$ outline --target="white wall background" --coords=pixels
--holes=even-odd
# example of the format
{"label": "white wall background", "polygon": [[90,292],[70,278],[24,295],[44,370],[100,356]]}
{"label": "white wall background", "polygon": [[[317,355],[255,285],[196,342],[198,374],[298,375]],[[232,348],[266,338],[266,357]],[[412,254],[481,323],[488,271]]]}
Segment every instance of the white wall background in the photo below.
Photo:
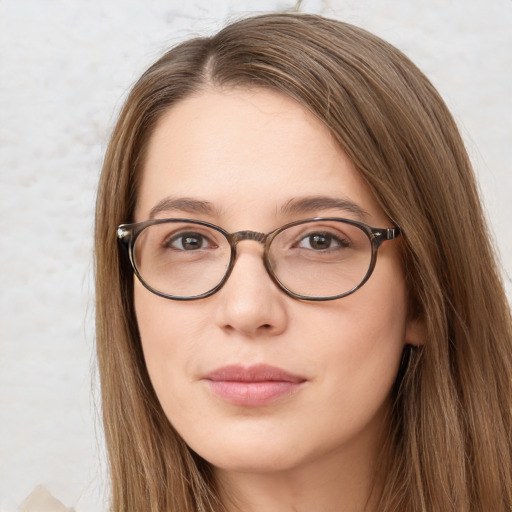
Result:
{"label": "white wall background", "polygon": [[327,14],[368,28],[402,49],[427,73],[448,103],[460,125],[478,173],[487,208],[503,259],[509,297],[512,289],[512,200],[512,0],[315,0],[298,2],[287,0],[0,0],[0,512],[13,512],[37,483],[46,485],[61,501],[80,512],[105,510],[102,467],[101,428],[95,427],[98,406],[92,392],[94,379],[91,248],[95,187],[108,134],[126,91],[142,71],[170,45],[190,35],[209,34],[229,20],[251,12],[291,9],[298,5],[301,11]]}

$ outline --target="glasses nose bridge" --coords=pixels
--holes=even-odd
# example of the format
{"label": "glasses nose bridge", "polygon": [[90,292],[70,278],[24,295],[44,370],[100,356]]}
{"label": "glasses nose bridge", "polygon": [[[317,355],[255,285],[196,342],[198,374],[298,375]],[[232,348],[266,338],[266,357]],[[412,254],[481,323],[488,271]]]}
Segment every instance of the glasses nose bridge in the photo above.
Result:
{"label": "glasses nose bridge", "polygon": [[275,281],[275,278],[267,260],[268,254],[269,244],[272,238],[273,232],[268,234],[249,230],[243,230],[228,235],[228,240],[231,247],[231,261],[229,269],[225,279],[229,277],[235,265],[238,258],[238,254],[237,247],[238,243],[245,240],[249,240],[257,242],[263,246],[262,257],[262,263],[271,279],[280,287],[279,283]]}
{"label": "glasses nose bridge", "polygon": [[250,240],[258,242],[264,245],[266,244],[267,236],[266,234],[259,232],[252,231],[248,230],[239,231],[234,233],[230,235],[230,243],[235,249],[239,242],[245,240]]}

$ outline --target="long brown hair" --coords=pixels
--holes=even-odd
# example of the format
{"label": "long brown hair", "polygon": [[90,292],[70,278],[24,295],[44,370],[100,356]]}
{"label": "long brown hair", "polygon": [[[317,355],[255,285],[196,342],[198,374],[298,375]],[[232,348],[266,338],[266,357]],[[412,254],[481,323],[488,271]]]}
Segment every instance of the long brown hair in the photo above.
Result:
{"label": "long brown hair", "polygon": [[390,453],[378,512],[510,512],[512,503],[512,331],[510,313],[484,219],[471,166],[454,121],[435,89],[420,71],[397,49],[363,30],[341,22],[310,15],[273,14],[249,18],[229,25],[213,37],[190,40],[172,49],[146,71],[133,88],[123,108],[109,144],[100,181],[96,215],[96,285],[97,345],[114,511],[186,512],[221,509],[209,465],[189,450],[164,415],[150,383],[142,355],[132,300],[133,275],[118,251],[116,225],[131,221],[137,197],[137,178],[148,140],[160,116],[178,101],[206,87],[231,86],[271,88],[295,99],[324,122],[371,188],[382,208],[403,231],[403,262],[410,292],[411,314],[420,317],[425,329],[425,345],[412,353],[406,372],[395,388]]}

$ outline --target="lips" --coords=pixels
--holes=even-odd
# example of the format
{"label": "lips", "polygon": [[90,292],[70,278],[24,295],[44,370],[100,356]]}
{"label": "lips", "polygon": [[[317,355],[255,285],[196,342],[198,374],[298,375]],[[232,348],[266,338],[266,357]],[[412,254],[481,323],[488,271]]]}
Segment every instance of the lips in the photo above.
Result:
{"label": "lips", "polygon": [[306,382],[306,378],[288,372],[279,368],[263,364],[247,367],[235,365],[222,367],[206,375],[204,379],[211,391],[219,398],[234,405],[249,407],[254,407],[266,405],[295,392]]}

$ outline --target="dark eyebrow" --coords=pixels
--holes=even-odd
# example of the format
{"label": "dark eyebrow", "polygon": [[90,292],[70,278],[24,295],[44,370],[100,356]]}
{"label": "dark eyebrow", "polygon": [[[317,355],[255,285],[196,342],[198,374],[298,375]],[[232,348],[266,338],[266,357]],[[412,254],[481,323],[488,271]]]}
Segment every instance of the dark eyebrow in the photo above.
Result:
{"label": "dark eyebrow", "polygon": [[201,213],[199,214],[212,215],[215,211],[215,209],[211,203],[207,201],[199,200],[185,197],[181,198],[166,197],[157,203],[149,212],[149,218],[152,219],[161,213],[177,210],[193,214]]}
{"label": "dark eyebrow", "polygon": [[342,198],[337,198],[326,196],[311,196],[297,199],[292,199],[285,204],[282,208],[282,212],[286,214],[310,214],[316,211],[322,211],[335,209],[352,214],[362,220],[366,220],[369,214],[364,209],[354,202],[350,200]]}

